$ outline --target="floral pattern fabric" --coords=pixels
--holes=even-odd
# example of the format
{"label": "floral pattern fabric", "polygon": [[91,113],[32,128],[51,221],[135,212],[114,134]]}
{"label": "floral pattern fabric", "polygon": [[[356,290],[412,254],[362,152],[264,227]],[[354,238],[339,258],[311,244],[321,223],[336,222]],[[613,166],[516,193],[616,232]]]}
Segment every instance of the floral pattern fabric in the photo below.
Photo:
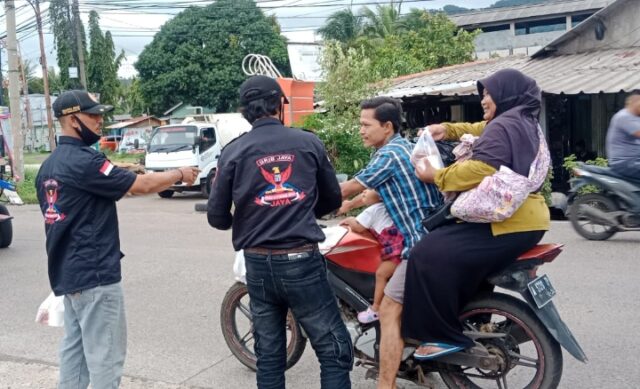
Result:
{"label": "floral pattern fabric", "polygon": [[457,218],[468,222],[483,223],[501,222],[511,217],[524,202],[530,194],[542,186],[546,178],[551,161],[549,150],[542,129],[538,125],[538,133],[540,141],[538,153],[531,166],[528,178],[516,173],[504,165],[493,175],[485,177],[477,187],[462,193],[455,200],[451,208],[451,214]]}

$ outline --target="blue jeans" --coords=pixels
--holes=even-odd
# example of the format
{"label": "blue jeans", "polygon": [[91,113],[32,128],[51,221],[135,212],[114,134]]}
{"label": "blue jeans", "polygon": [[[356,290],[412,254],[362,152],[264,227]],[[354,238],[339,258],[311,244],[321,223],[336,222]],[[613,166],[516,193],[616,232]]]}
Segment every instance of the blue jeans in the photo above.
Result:
{"label": "blue jeans", "polygon": [[126,350],[126,327],[123,294],[120,282],[111,285],[100,286],[65,296],[64,301],[65,310],[64,315],[64,326],[65,332],[60,349],[60,376],[59,389],[86,389],[91,381],[92,389],[118,388],[122,376]]}
{"label": "blue jeans", "polygon": [[626,176],[635,181],[640,181],[640,155],[637,159],[620,162],[611,162],[610,167],[613,171],[624,176]]}
{"label": "blue jeans", "polygon": [[260,255],[245,253],[247,284],[254,327],[255,351],[257,358],[257,385],[259,389],[285,389],[286,346],[286,317],[288,309],[291,309],[296,320],[302,327],[312,345],[321,366],[321,388],[326,389],[343,389],[351,387],[349,373],[353,363],[353,353],[351,339],[340,316],[335,296],[328,282],[324,258],[317,250],[293,256],[287,255]]}

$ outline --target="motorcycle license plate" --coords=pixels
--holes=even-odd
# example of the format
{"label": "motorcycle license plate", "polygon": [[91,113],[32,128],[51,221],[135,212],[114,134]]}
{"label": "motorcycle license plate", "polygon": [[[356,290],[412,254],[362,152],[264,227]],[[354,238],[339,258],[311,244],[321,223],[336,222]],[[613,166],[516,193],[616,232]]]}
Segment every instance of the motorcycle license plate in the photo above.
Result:
{"label": "motorcycle license plate", "polygon": [[538,277],[532,281],[528,283],[528,288],[538,308],[541,308],[548,304],[556,294],[556,292],[551,283],[547,275],[543,275]]}

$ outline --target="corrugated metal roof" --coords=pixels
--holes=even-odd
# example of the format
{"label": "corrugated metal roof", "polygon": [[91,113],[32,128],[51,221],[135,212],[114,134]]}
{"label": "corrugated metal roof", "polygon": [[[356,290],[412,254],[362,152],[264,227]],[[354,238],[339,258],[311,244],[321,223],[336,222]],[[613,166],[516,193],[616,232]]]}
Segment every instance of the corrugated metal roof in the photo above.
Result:
{"label": "corrugated metal roof", "polygon": [[474,26],[479,25],[498,24],[501,22],[511,21],[520,19],[535,18],[582,12],[596,11],[605,7],[615,0],[568,0],[566,1],[558,1],[549,3],[535,4],[524,6],[489,9],[457,15],[450,16],[450,19],[460,27]]}
{"label": "corrugated metal roof", "polygon": [[105,128],[110,129],[116,129],[125,128],[129,126],[134,125],[146,120],[160,120],[154,116],[139,116],[141,117],[131,118],[130,120],[113,124]]}
{"label": "corrugated metal roof", "polygon": [[581,92],[588,93],[616,93],[622,91],[628,91],[640,88],[640,46],[631,48],[604,50],[586,53],[556,56],[530,60],[520,70],[535,79],[545,92],[554,93],[576,94]]}
{"label": "corrugated metal roof", "polygon": [[535,59],[530,59],[524,56],[515,56],[476,62],[452,66],[403,77],[393,80],[391,88],[382,95],[400,98],[424,95],[443,95],[448,96],[477,94],[476,81],[504,68],[516,68],[536,80],[544,92],[556,94],[601,93],[616,93],[640,88],[640,47],[622,49],[602,50],[596,52],[557,56]]}
{"label": "corrugated metal roof", "polygon": [[399,98],[403,98],[420,95],[468,95],[477,93],[475,82],[501,69],[508,68],[520,68],[529,58],[525,56],[512,56],[479,61],[437,69],[393,79],[391,88],[383,95]]}

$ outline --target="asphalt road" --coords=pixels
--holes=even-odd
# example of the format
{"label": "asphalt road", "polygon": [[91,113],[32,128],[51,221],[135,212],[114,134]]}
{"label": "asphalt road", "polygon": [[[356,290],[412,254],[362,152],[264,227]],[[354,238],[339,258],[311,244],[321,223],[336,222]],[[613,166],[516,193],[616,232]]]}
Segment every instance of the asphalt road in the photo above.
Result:
{"label": "asphalt road", "polygon": [[[123,388],[155,388],[200,387],[220,389],[254,387],[254,374],[234,359],[225,344],[219,326],[219,308],[225,292],[233,283],[232,265],[234,252],[230,242],[230,232],[215,231],[208,226],[205,215],[194,212],[194,204],[202,200],[184,195],[170,200],[150,196],[124,199],[119,204],[120,230],[123,250],[126,254],[123,265],[129,340]],[[554,263],[543,266],[558,292],[555,301],[563,317],[589,356],[589,364],[579,363],[566,353],[561,388],[640,388],[640,375],[635,352],[640,349],[637,327],[640,322],[640,284],[636,281],[640,273],[640,233],[622,233],[605,242],[589,242],[577,236],[566,222],[554,222],[544,241],[566,243],[566,250]],[[44,244],[43,218],[35,205],[9,208],[14,217],[14,242],[11,247],[0,251],[0,388],[56,387],[57,348],[63,330],[33,323],[37,307],[49,292]],[[319,366],[309,346],[301,361],[287,373],[288,388],[319,388]],[[375,388],[375,382],[365,379],[362,369],[354,368],[353,376],[354,388]]]}

